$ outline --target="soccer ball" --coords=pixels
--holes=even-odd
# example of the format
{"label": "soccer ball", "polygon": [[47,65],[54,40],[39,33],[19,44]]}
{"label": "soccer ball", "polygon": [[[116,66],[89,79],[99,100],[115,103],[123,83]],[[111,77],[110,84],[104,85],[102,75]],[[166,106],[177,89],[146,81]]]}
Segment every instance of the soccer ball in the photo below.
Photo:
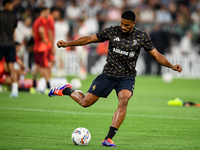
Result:
{"label": "soccer ball", "polygon": [[162,76],[162,81],[166,83],[171,83],[173,80],[173,75],[169,73],[164,73]]}
{"label": "soccer ball", "polygon": [[91,138],[91,134],[90,133],[86,128],[80,127],[76,129],[75,129],[72,134],[72,138],[71,136],[72,142],[76,145],[86,145],[90,142]]}

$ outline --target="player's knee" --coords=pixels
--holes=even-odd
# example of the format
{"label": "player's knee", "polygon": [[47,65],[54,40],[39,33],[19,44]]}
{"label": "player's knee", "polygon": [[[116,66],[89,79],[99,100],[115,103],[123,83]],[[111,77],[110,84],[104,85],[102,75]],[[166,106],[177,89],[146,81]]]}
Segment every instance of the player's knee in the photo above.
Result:
{"label": "player's knee", "polygon": [[83,101],[81,104],[82,107],[86,108],[92,105],[87,101]]}
{"label": "player's knee", "polygon": [[129,98],[130,97],[128,97],[124,96],[126,97],[121,97],[119,100],[118,107],[124,109],[126,109],[128,104]]}

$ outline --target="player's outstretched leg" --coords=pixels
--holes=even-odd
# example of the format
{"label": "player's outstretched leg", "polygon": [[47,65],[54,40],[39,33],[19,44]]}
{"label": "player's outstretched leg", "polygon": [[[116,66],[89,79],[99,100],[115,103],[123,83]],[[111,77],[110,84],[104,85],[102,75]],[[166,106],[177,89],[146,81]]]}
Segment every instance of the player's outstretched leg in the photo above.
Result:
{"label": "player's outstretched leg", "polygon": [[63,96],[63,91],[65,88],[69,88],[70,91],[70,88],[72,92],[75,91],[71,88],[73,87],[69,84],[67,84],[53,88],[50,90],[48,95],[49,97],[58,96]]}
{"label": "player's outstretched leg", "polygon": [[67,84],[53,88],[50,90],[48,95],[49,97],[58,96],[68,95],[69,96],[80,105],[83,107],[88,107],[95,103],[99,98],[99,97],[91,93],[87,93],[85,96],[84,93],[82,91],[78,90],[73,90],[71,85],[70,84]]}

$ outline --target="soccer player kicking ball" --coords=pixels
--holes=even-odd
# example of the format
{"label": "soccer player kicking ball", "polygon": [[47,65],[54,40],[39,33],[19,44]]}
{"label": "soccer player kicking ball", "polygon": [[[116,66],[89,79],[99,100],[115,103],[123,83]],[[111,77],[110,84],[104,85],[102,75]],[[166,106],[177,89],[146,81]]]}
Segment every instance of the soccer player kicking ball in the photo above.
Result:
{"label": "soccer player kicking ball", "polygon": [[115,135],[123,121],[125,117],[128,103],[129,99],[132,97],[134,88],[136,73],[135,66],[142,46],[146,52],[151,56],[159,63],[164,66],[168,67],[180,73],[182,70],[181,66],[177,64],[178,65],[173,66],[164,56],[159,53],[153,45],[151,40],[149,36],[145,32],[135,28],[135,13],[129,10],[127,10],[122,13],[121,17],[120,26],[109,27],[94,35],[81,37],[73,41],[65,42],[61,40],[57,42],[57,47],[80,46],[95,42],[103,42],[108,40],[109,42],[107,61],[102,72],[93,82],[85,96],[83,92],[77,90],[73,90],[71,85],[67,84],[51,89],[49,93],[50,97],[57,95],[61,96],[68,95],[75,101],[80,105],[84,107],[88,107],[95,103],[100,97],[106,98],[110,93],[114,88],[117,94],[118,100],[118,107],[112,119],[112,122],[108,134],[102,142],[102,146],[116,147],[112,140],[113,136]]}

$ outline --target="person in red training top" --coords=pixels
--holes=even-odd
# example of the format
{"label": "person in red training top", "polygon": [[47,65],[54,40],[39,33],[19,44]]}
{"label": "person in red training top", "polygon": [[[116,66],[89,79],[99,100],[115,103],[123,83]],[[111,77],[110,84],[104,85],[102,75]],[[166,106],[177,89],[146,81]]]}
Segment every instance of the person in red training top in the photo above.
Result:
{"label": "person in red training top", "polygon": [[47,19],[47,30],[49,39],[51,44],[49,44],[50,56],[50,65],[49,72],[51,75],[51,68],[54,66],[55,62],[55,50],[54,43],[55,33],[55,29],[54,25],[55,21],[59,18],[60,14],[59,8],[58,10],[56,7],[52,7],[50,10],[50,14]]}
{"label": "person in red training top", "polygon": [[33,73],[33,86],[34,87],[30,88],[30,93],[33,94],[37,91],[35,90],[36,86],[37,72],[39,71],[41,75],[41,77],[44,77],[46,81],[47,85],[46,93],[47,92],[48,94],[48,89],[50,89],[50,82],[49,84],[50,76],[49,71],[50,63],[49,61],[50,57],[50,53],[49,48],[51,44],[48,36],[47,25],[47,19],[49,15],[49,12],[47,8],[45,7],[43,8],[41,8],[40,16],[34,21],[32,28],[34,40],[33,51],[34,51],[34,55],[35,67]]}
{"label": "person in red training top", "polygon": [[[0,84],[8,85],[12,85],[12,80],[10,72],[6,62],[5,57],[3,57],[3,58],[0,62]],[[20,69],[15,70],[17,74],[17,78],[19,81],[20,76],[23,75],[25,76],[28,71],[28,69],[27,71],[21,59],[16,55],[15,57],[16,59],[17,64],[20,66]]]}

